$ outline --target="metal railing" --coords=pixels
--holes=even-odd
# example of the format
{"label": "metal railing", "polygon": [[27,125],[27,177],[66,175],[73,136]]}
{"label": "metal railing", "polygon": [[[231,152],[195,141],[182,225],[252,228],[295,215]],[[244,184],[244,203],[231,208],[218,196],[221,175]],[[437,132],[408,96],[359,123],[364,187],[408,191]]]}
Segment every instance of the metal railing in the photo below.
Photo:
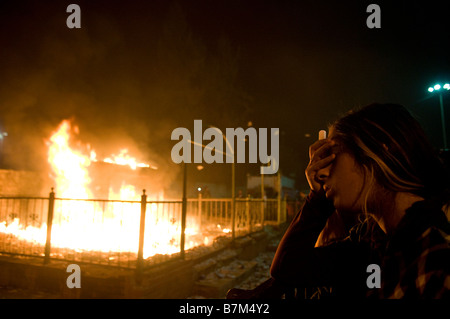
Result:
{"label": "metal railing", "polygon": [[[0,197],[0,253],[4,254],[43,257],[44,263],[48,263],[51,259],[128,268],[134,268],[140,271],[148,265],[160,263],[175,258],[184,258],[184,251],[202,245],[210,245],[219,237],[234,238],[262,230],[265,224],[270,223],[274,224],[286,221],[285,206],[283,212],[283,201],[272,199],[265,199],[235,198],[233,211],[232,199],[195,198],[186,200],[186,209],[183,211],[183,201],[148,201],[145,190],[139,201],[72,199],[57,198],[52,190],[48,197]],[[182,211],[186,212],[184,225]],[[183,232],[185,239],[181,239]]]}
{"label": "metal railing", "polygon": [[[49,198],[4,197],[0,199],[0,252],[19,255],[44,255],[44,249],[41,241],[45,241],[46,235],[41,231],[46,229],[45,221],[47,217]],[[20,238],[23,240],[15,240],[15,238]]]}

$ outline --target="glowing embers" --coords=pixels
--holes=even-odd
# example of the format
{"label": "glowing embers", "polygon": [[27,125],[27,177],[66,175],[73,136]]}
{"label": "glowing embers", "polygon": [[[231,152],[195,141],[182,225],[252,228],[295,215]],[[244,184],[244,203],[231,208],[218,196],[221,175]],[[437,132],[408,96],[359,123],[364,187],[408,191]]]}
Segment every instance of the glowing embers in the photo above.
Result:
{"label": "glowing embers", "polygon": [[[51,234],[51,257],[72,260],[78,260],[104,264],[131,266],[136,260],[139,245],[140,215],[142,207],[146,208],[145,228],[143,254],[144,258],[173,255],[180,252],[182,201],[164,201],[164,193],[156,178],[161,169],[152,169],[152,165],[138,161],[122,148],[118,156],[109,156],[111,161],[97,160],[97,153],[86,143],[79,141],[79,129],[66,119],[55,130],[46,143],[50,168],[50,176],[54,183],[55,194]],[[43,255],[47,237],[47,213],[49,209],[50,198],[0,198],[0,252],[29,255]],[[202,205],[193,201],[189,203],[185,233],[186,237],[185,250],[202,245],[212,245],[216,237],[229,235],[230,226],[218,226],[218,221],[212,219],[212,214],[205,211],[201,214],[198,208]],[[153,187],[152,191],[147,191],[147,200],[141,200],[142,189],[149,189],[145,185]],[[202,215],[208,217],[202,223]]]}

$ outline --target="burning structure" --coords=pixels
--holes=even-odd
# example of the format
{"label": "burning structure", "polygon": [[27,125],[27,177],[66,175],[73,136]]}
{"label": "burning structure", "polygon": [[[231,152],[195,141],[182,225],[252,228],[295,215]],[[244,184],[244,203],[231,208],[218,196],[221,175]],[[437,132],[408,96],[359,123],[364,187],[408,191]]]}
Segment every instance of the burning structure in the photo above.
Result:
{"label": "burning structure", "polygon": [[[96,151],[91,148],[89,144],[85,145],[75,141],[77,148],[72,146],[74,138],[79,130],[77,126],[72,127],[70,121],[64,120],[59,126],[56,132],[52,135],[47,143],[48,147],[48,160],[51,167],[51,176],[56,186],[56,192],[60,197],[78,199],[99,198],[117,200],[139,200],[139,190],[147,188],[147,193],[155,194],[149,197],[155,200],[163,199],[162,182],[160,175],[156,174],[157,167],[153,165],[139,162],[129,154],[127,149],[121,149],[117,155],[114,154],[98,161]],[[150,193],[148,187],[152,188]]]}
{"label": "burning structure", "polygon": [[[47,263],[50,258],[131,268],[139,267],[146,260],[150,263],[183,255],[184,251],[194,247],[211,245],[219,237],[232,237],[260,230],[264,222],[264,213],[267,203],[259,200],[208,199],[196,198],[185,201],[165,199],[162,178],[155,164],[139,162],[124,149],[117,154],[101,159],[92,147],[77,140],[79,129],[68,120],[64,120],[46,142],[50,167],[50,178],[54,186],[49,197],[0,197],[0,252],[4,254],[43,257]],[[183,223],[182,211],[186,212]]]}

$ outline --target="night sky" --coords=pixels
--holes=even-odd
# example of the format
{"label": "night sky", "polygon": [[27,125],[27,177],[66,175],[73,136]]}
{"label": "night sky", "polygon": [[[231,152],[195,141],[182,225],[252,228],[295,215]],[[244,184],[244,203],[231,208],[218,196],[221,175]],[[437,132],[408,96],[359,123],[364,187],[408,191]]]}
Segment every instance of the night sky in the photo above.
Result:
{"label": "night sky", "polygon": [[[0,129],[9,133],[3,144],[1,165],[5,168],[37,170],[46,165],[45,140],[63,119],[72,118],[80,128],[80,139],[105,155],[109,155],[121,146],[128,146],[147,161],[157,161],[159,166],[176,172],[179,167],[170,161],[170,151],[175,142],[170,139],[171,131],[178,127],[193,128],[193,119],[201,119],[205,126],[212,125],[224,130],[228,127],[246,127],[250,121],[255,128],[280,128],[280,168],[282,173],[295,178],[299,187],[304,187],[308,147],[316,138],[317,132],[349,109],[375,102],[391,102],[403,104],[418,117],[436,148],[443,147],[438,97],[428,93],[426,89],[437,81],[450,81],[449,26],[449,5],[441,1],[371,1],[269,1],[262,0],[118,1],[38,1],[2,0],[0,6]],[[381,29],[369,29],[366,25],[367,7],[372,2],[381,7]],[[68,29],[66,8],[72,2],[81,7],[81,29]],[[248,172],[253,173],[259,165],[241,165],[236,169],[241,181]],[[450,98],[444,96],[447,118],[450,118]],[[222,164],[219,169],[229,175],[229,166]]]}

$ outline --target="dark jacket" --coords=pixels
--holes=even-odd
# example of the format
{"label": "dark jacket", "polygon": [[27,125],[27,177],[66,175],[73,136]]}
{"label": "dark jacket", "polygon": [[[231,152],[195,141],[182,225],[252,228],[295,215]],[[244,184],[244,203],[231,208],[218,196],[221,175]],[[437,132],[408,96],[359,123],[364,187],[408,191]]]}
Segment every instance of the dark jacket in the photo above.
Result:
{"label": "dark jacket", "polygon": [[[408,297],[419,298],[445,298],[450,290],[449,270],[450,252],[448,244],[449,224],[440,207],[428,201],[417,202],[407,210],[396,231],[391,237],[385,236],[377,226],[371,227],[366,223],[354,226],[346,239],[321,247],[313,247],[328,218],[334,211],[333,205],[321,194],[310,193],[303,207],[295,217],[282,239],[275,255],[271,269],[271,275],[279,285],[292,288],[332,287],[332,295],[353,298],[357,297],[398,298]],[[366,282],[369,275],[367,268],[371,264],[381,265],[381,288],[369,289]]]}

